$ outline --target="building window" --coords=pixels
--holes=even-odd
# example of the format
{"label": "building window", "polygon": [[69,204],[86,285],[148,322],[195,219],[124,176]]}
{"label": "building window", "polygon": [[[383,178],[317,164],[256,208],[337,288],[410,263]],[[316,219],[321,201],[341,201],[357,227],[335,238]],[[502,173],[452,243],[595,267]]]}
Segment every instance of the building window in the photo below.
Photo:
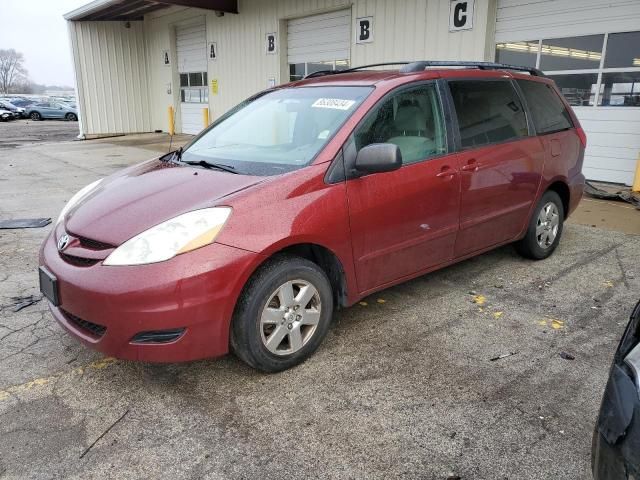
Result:
{"label": "building window", "polygon": [[496,44],[496,61],[503,64],[516,65],[530,67],[536,67],[539,45],[539,41],[530,41],[503,43]]}
{"label": "building window", "polygon": [[591,35],[589,36],[560,38],[556,39],[543,39],[541,43],[540,64],[540,69],[545,71],[581,70],[588,69],[598,69],[602,58],[602,51],[604,39],[604,35]]}
{"label": "building window", "polygon": [[208,103],[208,87],[207,72],[193,72],[189,73],[180,73],[180,94],[182,103]]}
{"label": "building window", "polygon": [[640,72],[623,72],[619,73],[603,73],[600,91],[599,105],[608,106],[640,106]]}
{"label": "building window", "polygon": [[307,75],[317,72],[326,70],[333,71],[339,71],[349,69],[349,60],[333,60],[331,61],[309,62],[303,63],[289,64],[290,77],[290,81],[295,81],[303,79]]}
{"label": "building window", "polygon": [[640,32],[635,31],[582,36],[500,43],[496,45],[496,62],[538,68],[554,79],[560,90],[572,106],[600,106],[619,107],[640,106]]}
{"label": "building window", "polygon": [[626,32],[622,33],[609,34],[607,44],[607,55],[605,59],[604,68],[613,68],[640,67],[640,32]]}
{"label": "building window", "polygon": [[562,93],[568,101],[571,106],[593,106],[595,101],[595,96],[598,77],[598,73],[583,73],[581,74],[575,74],[553,75],[553,78]]}

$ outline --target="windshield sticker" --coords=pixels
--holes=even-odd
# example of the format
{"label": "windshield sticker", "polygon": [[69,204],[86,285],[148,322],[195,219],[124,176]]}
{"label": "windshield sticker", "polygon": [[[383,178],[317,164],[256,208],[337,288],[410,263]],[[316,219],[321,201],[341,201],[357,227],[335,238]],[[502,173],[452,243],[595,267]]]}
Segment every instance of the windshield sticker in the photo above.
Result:
{"label": "windshield sticker", "polygon": [[311,106],[315,108],[325,108],[343,110],[347,110],[351,108],[356,102],[354,100],[350,100],[333,98],[320,98],[314,102]]}

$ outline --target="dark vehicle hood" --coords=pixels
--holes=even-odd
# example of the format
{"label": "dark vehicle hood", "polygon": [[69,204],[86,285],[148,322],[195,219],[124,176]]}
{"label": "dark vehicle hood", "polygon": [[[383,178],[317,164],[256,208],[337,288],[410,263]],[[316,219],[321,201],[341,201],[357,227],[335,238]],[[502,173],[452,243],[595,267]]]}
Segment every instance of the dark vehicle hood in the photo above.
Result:
{"label": "dark vehicle hood", "polygon": [[74,235],[114,245],[118,245],[151,227],[188,211],[224,204],[224,198],[234,193],[264,181],[266,177],[257,177],[191,167],[160,160],[152,160],[126,169],[104,179],[98,187],[70,210],[65,219],[65,229]]}

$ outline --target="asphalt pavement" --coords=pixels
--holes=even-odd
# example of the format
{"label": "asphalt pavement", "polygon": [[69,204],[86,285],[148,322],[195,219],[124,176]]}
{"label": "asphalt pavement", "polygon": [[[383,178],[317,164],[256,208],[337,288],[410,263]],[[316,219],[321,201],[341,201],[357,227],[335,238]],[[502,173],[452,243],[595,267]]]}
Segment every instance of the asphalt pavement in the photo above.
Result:
{"label": "asphalt pavement", "polygon": [[[640,238],[634,235],[568,223],[560,246],[551,258],[537,263],[521,258],[508,246],[376,294],[339,314],[321,349],[305,364],[277,375],[258,374],[232,356],[187,364],[157,365],[111,360],[78,344],[54,322],[37,288],[37,251],[49,228],[0,231],[0,478],[146,478],[281,479],[286,478],[589,479],[591,435],[613,353],[632,309],[640,297]],[[73,193],[95,179],[165,150],[167,136],[141,136],[97,141],[69,142],[24,141],[0,150],[0,218],[55,217]]]}

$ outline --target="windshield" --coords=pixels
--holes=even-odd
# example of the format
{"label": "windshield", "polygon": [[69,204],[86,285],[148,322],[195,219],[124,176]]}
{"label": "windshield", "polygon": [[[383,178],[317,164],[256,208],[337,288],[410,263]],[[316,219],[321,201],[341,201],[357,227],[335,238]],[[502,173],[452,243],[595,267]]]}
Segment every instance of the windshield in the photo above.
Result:
{"label": "windshield", "polygon": [[281,89],[267,93],[240,107],[216,123],[183,152],[182,159],[188,162],[205,162],[230,166],[238,173],[254,175],[274,175],[298,169],[311,163],[315,157],[360,104],[372,91],[371,87],[332,86],[328,87],[302,87]]}

